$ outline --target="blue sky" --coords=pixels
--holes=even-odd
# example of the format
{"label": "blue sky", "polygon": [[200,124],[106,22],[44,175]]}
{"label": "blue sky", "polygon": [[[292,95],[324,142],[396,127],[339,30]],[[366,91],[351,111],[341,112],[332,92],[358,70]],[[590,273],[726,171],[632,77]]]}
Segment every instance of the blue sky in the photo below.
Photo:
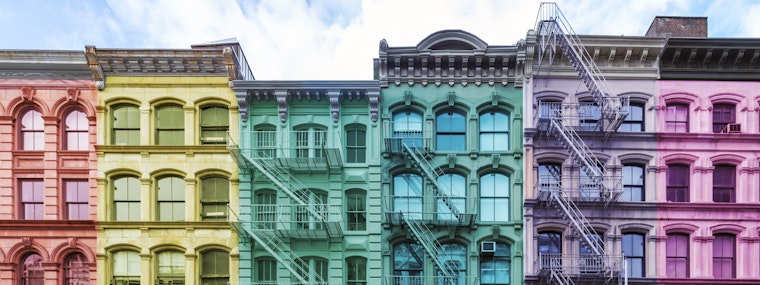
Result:
{"label": "blue sky", "polygon": [[[85,45],[107,48],[188,48],[194,44],[235,37],[239,40],[258,80],[372,79],[372,58],[377,56],[379,40],[386,38],[390,46],[413,46],[433,32],[444,29],[460,29],[473,33],[491,45],[511,45],[522,39],[535,20],[540,0],[438,0],[434,1],[392,0],[163,0],[148,1],[127,0],[0,0],[0,49],[50,49],[83,50]],[[655,16],[707,16],[710,37],[760,37],[760,16],[760,0],[557,0],[558,5],[579,34],[643,35]]]}

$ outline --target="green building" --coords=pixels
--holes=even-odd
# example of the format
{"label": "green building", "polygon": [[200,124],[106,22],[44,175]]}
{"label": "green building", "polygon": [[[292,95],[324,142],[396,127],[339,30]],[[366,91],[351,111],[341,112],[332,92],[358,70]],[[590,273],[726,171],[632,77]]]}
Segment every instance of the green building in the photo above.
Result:
{"label": "green building", "polygon": [[521,284],[523,280],[523,169],[522,76],[525,47],[522,43],[512,46],[490,46],[476,36],[460,30],[445,30],[431,34],[414,47],[389,47],[385,39],[380,42],[379,58],[375,59],[375,76],[379,79],[381,88],[382,161],[381,186],[382,204],[381,263],[383,284]]}

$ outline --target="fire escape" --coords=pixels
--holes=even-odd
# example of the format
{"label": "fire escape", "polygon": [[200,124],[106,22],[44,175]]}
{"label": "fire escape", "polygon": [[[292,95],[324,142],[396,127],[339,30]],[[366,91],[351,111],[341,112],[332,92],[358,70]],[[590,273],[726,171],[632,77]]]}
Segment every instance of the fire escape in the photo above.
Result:
{"label": "fire escape", "polygon": [[[398,155],[422,175],[432,186],[434,193],[434,197],[400,197],[391,195],[383,198],[385,224],[405,226],[413,238],[424,250],[438,271],[434,276],[386,276],[383,284],[445,284],[449,285],[470,284],[476,279],[460,275],[454,261],[447,258],[431,226],[436,226],[444,228],[459,227],[468,227],[472,225],[475,219],[474,210],[474,203],[453,195],[450,185],[439,182],[439,177],[446,175],[441,168],[434,165],[435,154],[430,150],[430,142],[431,136],[429,131],[423,131],[422,121],[410,128],[408,122],[396,125],[392,122],[387,122],[384,126],[384,132],[385,154],[390,155]],[[397,204],[398,199],[420,199],[414,206],[401,206]],[[419,262],[422,258],[414,256]]]}
{"label": "fire escape", "polygon": [[548,60],[547,78],[556,56],[566,59],[578,75],[581,82],[588,90],[594,102],[582,103],[539,102],[536,128],[548,137],[556,137],[561,145],[566,148],[572,161],[580,166],[581,173],[575,180],[563,176],[560,168],[546,167],[548,175],[539,175],[536,187],[538,200],[558,210],[578,235],[582,246],[591,254],[580,255],[558,254],[540,254],[536,263],[539,275],[547,279],[549,283],[566,284],[574,284],[578,278],[589,277],[602,277],[605,284],[619,277],[624,265],[621,257],[612,256],[605,246],[602,238],[592,226],[579,207],[594,207],[606,209],[619,198],[622,192],[622,182],[620,177],[612,174],[594,154],[582,137],[600,137],[606,140],[616,131],[630,111],[628,99],[615,96],[603,75],[555,3],[541,3],[535,27],[538,49],[538,76],[542,66],[542,60]]}
{"label": "fire escape", "polygon": [[341,141],[337,134],[332,134],[326,131],[311,130],[288,132],[262,131],[245,132],[241,133],[241,140],[252,140],[254,143],[242,144],[249,147],[242,148],[229,138],[228,149],[241,168],[255,170],[272,183],[280,191],[290,197],[291,203],[283,204],[276,201],[255,201],[250,205],[231,205],[229,221],[242,237],[250,237],[292,274],[298,284],[327,284],[325,279],[309,267],[289,245],[289,240],[324,240],[328,244],[330,239],[342,237],[342,206],[326,204],[325,198],[311,192],[309,188],[295,177],[294,173],[330,173],[342,169],[342,161],[339,144]]}

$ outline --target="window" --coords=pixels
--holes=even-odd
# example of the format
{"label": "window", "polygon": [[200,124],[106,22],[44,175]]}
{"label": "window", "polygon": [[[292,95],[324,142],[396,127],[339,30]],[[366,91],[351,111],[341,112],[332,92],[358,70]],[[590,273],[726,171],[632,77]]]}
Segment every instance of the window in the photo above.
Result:
{"label": "window", "polygon": [[366,218],[367,214],[366,203],[366,195],[364,191],[360,190],[350,190],[346,195],[346,204],[347,226],[348,231],[362,231],[366,230]]}
{"label": "window", "polygon": [[227,213],[227,206],[229,202],[229,183],[228,179],[224,177],[215,176],[201,179],[201,216],[203,220],[210,221],[226,221]]}
{"label": "window", "polygon": [[620,131],[625,132],[642,132],[645,130],[644,119],[644,104],[638,103],[630,103],[630,112],[624,120],[620,127]]}
{"label": "window", "polygon": [[424,284],[423,274],[425,254],[423,247],[415,243],[401,243],[394,246],[393,253],[393,282],[390,284]]}
{"label": "window", "polygon": [[736,169],[734,165],[716,165],[714,169],[713,176],[713,202],[729,202],[731,203],[736,202],[735,197]]}
{"label": "window", "polygon": [[200,114],[200,125],[201,135],[200,133],[201,144],[224,144],[227,140],[227,133],[229,129],[229,113],[228,108],[216,106],[202,108]]}
{"label": "window", "polygon": [[621,197],[621,201],[627,201],[631,202],[638,201],[644,201],[644,167],[640,165],[624,165],[622,169],[623,189],[623,193]]}
{"label": "window", "polygon": [[722,279],[735,278],[735,236],[730,234],[716,234],[713,243],[713,277],[717,279]]}
{"label": "window", "polygon": [[275,285],[277,284],[277,263],[274,259],[268,258],[261,258],[256,260],[256,280],[259,284]]}
{"label": "window", "polygon": [[509,221],[509,199],[511,186],[510,179],[508,176],[498,173],[489,173],[480,177],[480,220],[492,222],[495,221]]}
{"label": "window", "polygon": [[275,229],[275,219],[277,212],[277,201],[275,192],[268,190],[260,190],[256,192],[254,209],[256,217],[256,221],[260,221],[258,223],[254,223],[254,225],[258,225],[258,228],[263,229]]}
{"label": "window", "polygon": [[467,284],[467,252],[464,245],[454,243],[444,243],[438,250],[438,262],[441,264],[455,275],[449,277],[454,280],[450,280],[445,277],[439,277],[443,275],[441,271],[437,269],[438,284],[452,284],[463,285]]}
{"label": "window", "polygon": [[181,106],[175,105],[167,105],[156,108],[156,145],[180,145],[184,144],[184,112]]}
{"label": "window", "polygon": [[184,180],[178,177],[166,177],[158,180],[157,187],[158,217],[159,221],[181,221],[185,220],[184,212],[185,208],[185,185]]}
{"label": "window", "polygon": [[438,177],[437,183],[442,189],[438,189],[439,194],[436,198],[437,202],[437,219],[442,220],[459,220],[455,213],[466,213],[466,184],[465,177],[461,175],[448,173],[450,174],[444,174]]}
{"label": "window", "polygon": [[64,180],[64,191],[66,199],[66,219],[71,220],[85,220],[89,219],[88,214],[89,186],[87,180]]}
{"label": "window", "polygon": [[562,170],[562,165],[555,163],[540,163],[537,170],[538,178],[539,192],[560,192],[561,188]]}
{"label": "window", "polygon": [[346,129],[346,163],[366,163],[366,131],[363,129],[356,128]]}
{"label": "window", "polygon": [[74,253],[67,256],[65,260],[63,265],[64,273],[64,280],[63,284],[70,285],[89,285],[89,271],[90,271],[88,262],[85,256],[81,253]]}
{"label": "window", "polygon": [[[580,269],[581,272],[598,272],[603,270],[604,266],[604,256],[599,255],[593,250],[593,246],[588,243],[585,238],[579,236]],[[604,240],[602,235],[598,234],[592,234],[588,236],[594,244],[595,243],[602,248],[598,248],[603,251],[604,244]]]}
{"label": "window", "polygon": [[405,144],[411,147],[417,147],[428,146],[423,144],[423,126],[422,115],[419,113],[411,111],[402,111],[394,114],[392,124],[393,132],[392,137],[400,140],[392,145],[392,151],[397,153],[401,151],[401,144]]}
{"label": "window", "polygon": [[216,250],[211,250],[201,254],[200,260],[201,264],[200,273],[201,285],[227,285],[229,281],[229,258],[227,252]]}
{"label": "window", "polygon": [[21,206],[20,209],[21,211],[20,216],[25,220],[44,220],[44,205],[43,201],[44,195],[44,187],[42,179],[23,179],[18,181],[20,185]]}
{"label": "window", "polygon": [[667,201],[676,202],[689,202],[689,166],[682,164],[673,164],[668,166],[667,175],[667,182],[666,197]]}
{"label": "window", "polygon": [[562,235],[558,232],[540,232],[538,236],[538,251],[542,269],[562,269]]}
{"label": "window", "polygon": [[296,259],[297,268],[301,268],[309,272],[299,272],[301,276],[302,276],[308,280],[310,284],[322,284],[326,285],[327,283],[321,281],[326,281],[328,276],[328,261],[324,259],[320,258],[312,257],[304,257],[306,258]]}
{"label": "window", "polygon": [[688,112],[688,104],[669,104],[666,108],[666,131],[671,132],[682,133],[689,132],[688,119],[689,119]]}
{"label": "window", "polygon": [[347,285],[367,285],[367,259],[363,257],[349,257],[346,259],[347,273]]}
{"label": "window", "polygon": [[138,221],[141,219],[140,198],[140,183],[138,179],[133,177],[123,177],[115,179],[113,183],[114,198],[114,217],[116,221]]}
{"label": "window", "polygon": [[713,116],[713,132],[718,133],[722,132],[725,127],[729,124],[735,123],[735,106],[732,104],[721,103],[723,104],[714,104],[712,112]]}
{"label": "window", "polygon": [[689,278],[689,241],[688,243],[689,236],[686,234],[668,234],[666,244],[666,267],[667,277],[672,278]]}
{"label": "window", "polygon": [[138,145],[140,142],[140,111],[136,106],[130,105],[119,105],[114,107],[113,112],[113,119],[112,142],[116,145]]}
{"label": "window", "polygon": [[464,115],[453,111],[448,111],[446,112],[439,113],[436,119],[436,149],[440,151],[465,151],[465,135],[466,127]]}
{"label": "window", "polygon": [[39,111],[31,109],[22,114],[19,128],[21,133],[21,140],[20,144],[22,150],[44,150],[44,122],[42,118],[42,115]]}
{"label": "window", "polygon": [[84,112],[77,110],[72,110],[65,118],[65,126],[64,130],[65,136],[65,142],[63,147],[67,150],[89,150],[89,132],[88,134],[89,123],[86,115]]}
{"label": "window", "polygon": [[596,167],[590,168],[585,165],[580,166],[579,177],[580,175],[579,181],[580,185],[579,194],[579,199],[586,201],[600,201],[602,197],[602,192],[603,184],[599,183],[599,180],[594,179],[595,175],[597,177],[595,173],[602,174],[602,167],[598,166]]}
{"label": "window", "polygon": [[511,249],[509,244],[501,243],[497,242],[493,255],[489,255],[481,254],[480,259],[480,277],[481,281],[480,284],[494,284],[503,285],[510,284]]}
{"label": "window", "polygon": [[480,151],[507,151],[509,148],[509,132],[510,128],[509,115],[498,111],[488,111],[481,114],[479,120],[480,142]]}
{"label": "window", "polygon": [[183,253],[179,251],[168,251],[164,252],[157,253],[157,284],[184,284],[185,278],[184,274],[185,270],[185,258]]}
{"label": "window", "polygon": [[423,192],[422,177],[418,175],[409,173],[405,173],[394,176],[393,183],[393,208],[394,212],[403,214],[412,219],[422,219],[423,203]]}
{"label": "window", "polygon": [[21,285],[44,285],[44,270],[42,264],[42,256],[36,253],[32,253],[27,255],[21,259],[20,270],[21,268]]}
{"label": "window", "polygon": [[275,158],[275,151],[277,147],[275,127],[266,125],[268,126],[261,126],[256,128],[254,139],[256,148],[256,156],[263,158]]}
{"label": "window", "polygon": [[322,127],[307,127],[305,128],[299,128],[295,130],[296,153],[296,157],[301,158],[325,158],[324,149],[326,145],[326,130]]}
{"label": "window", "polygon": [[630,277],[644,277],[644,236],[640,234],[623,234],[622,242],[623,250],[623,254],[626,258],[626,263],[628,275]]}
{"label": "window", "polygon": [[601,110],[597,103],[593,101],[586,101],[579,104],[578,114],[579,116],[579,129],[582,131],[597,131],[601,129],[600,123],[601,114]]}
{"label": "window", "polygon": [[317,229],[321,230],[324,229],[324,224],[315,219],[311,212],[315,212],[324,217],[327,217],[326,201],[327,203],[327,193],[319,190],[308,191],[306,205],[300,205],[296,206],[296,221],[297,219],[296,228],[299,229],[305,229],[312,230]]}
{"label": "window", "polygon": [[562,118],[562,102],[558,100],[539,100],[539,117],[542,119],[549,119]]}
{"label": "window", "polygon": [[117,285],[139,285],[140,283],[141,270],[140,265],[140,257],[137,251],[120,251],[113,254],[113,280],[112,284]]}

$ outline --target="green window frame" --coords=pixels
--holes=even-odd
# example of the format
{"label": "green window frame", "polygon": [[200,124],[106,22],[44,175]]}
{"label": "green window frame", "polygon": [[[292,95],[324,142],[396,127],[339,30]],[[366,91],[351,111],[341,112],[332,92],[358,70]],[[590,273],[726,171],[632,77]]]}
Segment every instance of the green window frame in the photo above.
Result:
{"label": "green window frame", "polygon": [[230,277],[229,270],[230,265],[229,259],[229,255],[227,252],[219,250],[212,250],[201,253],[200,260],[201,264],[200,269],[200,277],[202,285],[227,285]]}
{"label": "green window frame", "polygon": [[156,276],[157,284],[184,284],[185,278],[185,258],[183,253],[179,251],[165,251],[157,254],[157,269]]}
{"label": "green window frame", "polygon": [[165,177],[158,180],[157,187],[158,221],[185,221],[185,212],[185,181],[181,178],[171,176],[173,177]]}
{"label": "green window frame", "polygon": [[112,144],[117,145],[136,145],[140,144],[140,112],[138,106],[123,104],[125,105],[118,105],[113,108],[112,121]]}
{"label": "green window frame", "polygon": [[295,129],[295,142],[296,158],[325,158],[324,149],[326,145],[327,132],[325,127],[321,126],[312,126],[308,127],[300,127]]}
{"label": "green window frame", "polygon": [[209,106],[201,109],[200,116],[200,138],[201,144],[225,144],[227,140],[227,134],[229,130],[229,111],[227,108],[218,106]]}
{"label": "green window frame", "polygon": [[258,284],[274,285],[278,284],[277,281],[277,263],[274,259],[270,258],[260,258],[256,260],[256,266],[255,270],[256,274],[255,279]]}
{"label": "green window frame", "polygon": [[259,125],[261,126],[256,126],[254,134],[254,143],[256,151],[256,156],[263,158],[275,158],[276,156],[277,143],[276,136],[276,128],[271,125]]}
{"label": "green window frame", "polygon": [[265,189],[256,191],[254,204],[255,219],[259,222],[253,224],[259,229],[275,229],[275,221],[277,214],[277,196],[275,191]]}
{"label": "green window frame", "polygon": [[366,130],[363,128],[355,127],[351,127],[346,129],[346,163],[366,163],[366,151],[367,147]]}
{"label": "green window frame", "polygon": [[356,256],[346,258],[347,285],[367,285],[367,258]]}
{"label": "green window frame", "polygon": [[156,108],[156,139],[155,143],[158,145],[184,145],[184,112],[182,107],[178,105],[165,105]]}
{"label": "green window frame", "polygon": [[112,254],[112,269],[113,275],[111,284],[118,285],[139,285],[141,273],[140,257],[137,251],[119,251]]}
{"label": "green window frame", "polygon": [[327,259],[316,257],[306,257],[295,260],[297,265],[298,265],[296,270],[302,269],[308,272],[299,272],[301,276],[306,277],[310,284],[327,284],[325,283],[320,283],[319,280],[320,279],[325,281],[328,275],[329,266],[328,268],[329,263]]}
{"label": "green window frame", "polygon": [[227,178],[219,176],[214,176],[201,179],[201,218],[205,221],[226,221],[227,215],[227,208],[229,201],[229,181]]}
{"label": "green window frame", "polygon": [[346,206],[347,226],[347,230],[352,231],[362,231],[366,230],[367,226],[366,221],[367,214],[366,201],[366,193],[362,190],[355,189],[347,191],[346,196]]}
{"label": "green window frame", "polygon": [[479,120],[479,127],[480,135],[479,139],[480,143],[480,151],[507,151],[509,148],[510,121],[508,113],[496,110],[491,110],[481,113]]}
{"label": "green window frame", "polygon": [[140,198],[140,190],[141,186],[139,180],[134,177],[121,177],[113,180],[113,194],[114,212],[113,217],[115,221],[138,221],[141,219]]}

